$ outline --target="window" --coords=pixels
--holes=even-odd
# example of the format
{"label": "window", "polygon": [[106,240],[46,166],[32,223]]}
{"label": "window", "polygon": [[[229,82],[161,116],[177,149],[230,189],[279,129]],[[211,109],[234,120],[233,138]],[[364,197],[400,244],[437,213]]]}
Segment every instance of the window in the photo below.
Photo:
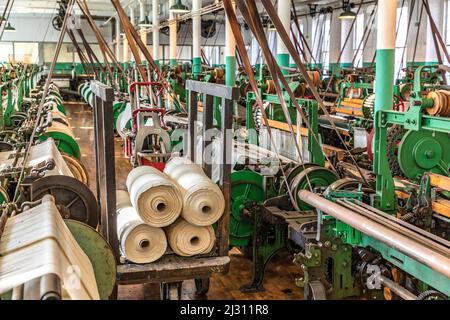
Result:
{"label": "window", "polygon": [[11,43],[6,43],[2,42],[1,44],[0,42],[0,63],[6,63],[13,60],[13,44]]}
{"label": "window", "polygon": [[398,33],[397,34],[395,48],[395,79],[398,75],[402,78],[401,70],[406,67],[407,34],[408,24],[408,18],[409,14],[408,11],[408,7],[404,6],[404,7],[397,8],[397,21],[396,19]]}
{"label": "window", "polygon": [[364,25],[364,13],[359,13],[356,19],[356,21],[354,26],[353,39],[353,46],[355,67],[360,68],[358,67],[363,67],[363,57],[364,43],[362,43],[363,39],[365,26]]}
{"label": "window", "polygon": [[330,15],[328,15],[326,20],[324,24],[324,32],[322,44],[322,50],[321,61],[323,68],[324,72],[329,70],[330,49],[330,30],[331,26]]}
{"label": "window", "polygon": [[38,63],[39,51],[38,47],[38,43],[14,43],[15,62],[20,62],[28,64],[34,64]]}
{"label": "window", "polygon": [[[450,53],[450,20],[449,22],[450,16],[450,0],[447,0],[446,4],[445,17],[445,41],[447,49]],[[450,61],[447,62],[450,63]]]}

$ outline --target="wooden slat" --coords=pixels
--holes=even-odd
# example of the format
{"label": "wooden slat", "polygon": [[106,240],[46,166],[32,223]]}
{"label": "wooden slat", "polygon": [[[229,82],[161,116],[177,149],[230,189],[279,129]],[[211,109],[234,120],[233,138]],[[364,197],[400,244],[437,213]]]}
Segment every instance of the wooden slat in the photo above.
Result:
{"label": "wooden slat", "polygon": [[450,218],[450,201],[445,199],[438,198],[437,200],[432,203],[432,207],[433,211],[439,214],[447,217]]}
{"label": "wooden slat", "polygon": [[196,258],[188,257],[181,257],[173,255],[166,255],[154,263],[146,264],[128,264],[118,265],[117,269],[118,283],[123,285],[126,284],[151,283],[166,282],[174,282],[197,278],[205,278],[214,273],[225,274],[229,271],[230,258],[228,256]]}
{"label": "wooden slat", "polygon": [[432,186],[440,188],[445,190],[450,191],[450,177],[445,176],[433,173],[431,173],[429,174],[430,178],[430,182]]}

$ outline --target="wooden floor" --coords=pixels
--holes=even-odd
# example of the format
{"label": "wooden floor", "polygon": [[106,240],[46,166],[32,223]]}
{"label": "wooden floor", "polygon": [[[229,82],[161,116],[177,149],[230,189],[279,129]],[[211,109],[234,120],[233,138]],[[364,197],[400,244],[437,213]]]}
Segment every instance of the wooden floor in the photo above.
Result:
{"label": "wooden floor", "polygon": [[[234,300],[257,299],[289,300],[291,299],[303,299],[303,290],[295,286],[294,282],[295,278],[300,276],[299,268],[293,265],[291,256],[287,253],[281,253],[270,262],[266,270],[265,285],[266,291],[257,293],[247,294],[241,293],[239,288],[250,281],[251,275],[251,261],[244,257],[236,248],[230,252],[231,260],[230,272],[226,275],[214,275],[211,280],[210,289],[207,297],[199,297],[195,295],[195,288],[193,280],[183,282],[182,298],[187,300],[200,299],[221,299]],[[96,195],[94,142],[93,115],[89,107],[78,104],[67,104],[65,107],[73,130],[81,149],[83,163],[88,168],[90,179],[90,187]],[[118,294],[119,299],[159,299],[159,286],[152,284],[120,286]],[[125,183],[126,176],[131,169],[129,162],[122,154],[122,142],[121,138],[116,138],[115,162],[116,166],[116,188],[126,190]]]}

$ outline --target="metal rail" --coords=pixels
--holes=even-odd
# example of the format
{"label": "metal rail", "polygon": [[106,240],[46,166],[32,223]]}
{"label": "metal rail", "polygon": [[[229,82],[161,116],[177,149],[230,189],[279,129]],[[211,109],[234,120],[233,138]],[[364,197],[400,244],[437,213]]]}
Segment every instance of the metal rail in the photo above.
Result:
{"label": "metal rail", "polygon": [[433,270],[449,278],[450,278],[450,256],[446,255],[420,243],[416,240],[421,236],[417,235],[414,238],[398,233],[398,230],[388,227],[361,215],[361,214],[326,199],[307,190],[300,190],[299,195],[300,199],[322,211],[358,230],[366,235],[375,239],[395,249],[413,259],[427,266]]}

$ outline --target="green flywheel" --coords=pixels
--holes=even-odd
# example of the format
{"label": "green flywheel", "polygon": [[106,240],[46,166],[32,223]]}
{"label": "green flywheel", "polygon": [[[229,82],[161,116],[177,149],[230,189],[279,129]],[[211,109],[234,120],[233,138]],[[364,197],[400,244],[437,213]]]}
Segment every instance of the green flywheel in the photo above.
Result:
{"label": "green flywheel", "polygon": [[119,116],[124,110],[126,105],[126,102],[124,101],[120,101],[122,102],[118,102],[113,105],[113,118],[114,116],[113,127],[115,131],[116,129],[116,123]]}
{"label": "green flywheel", "polygon": [[302,171],[292,180],[291,185],[291,190],[295,199],[294,207],[299,211],[313,210],[313,208],[299,198],[298,194],[300,190],[310,190],[310,186],[313,190],[319,188],[326,188],[334,182],[340,178],[332,171],[322,167],[318,166],[311,166]]}
{"label": "green flywheel", "polygon": [[116,261],[112,249],[106,240],[93,228],[81,222],[73,220],[65,220],[65,222],[78,244],[88,257],[92,265],[96,280],[99,293],[100,299],[105,300],[109,299],[113,291],[116,281]]}
{"label": "green flywheel", "polygon": [[401,169],[405,176],[411,179],[419,179],[422,174],[426,172],[431,172],[449,176],[450,158],[450,153],[448,149],[450,146],[450,137],[448,133],[425,130],[416,131],[410,130],[404,136],[401,141],[398,153],[398,159]]}
{"label": "green flywheel", "polygon": [[70,136],[64,133],[54,131],[56,132],[47,132],[39,137],[40,141],[45,141],[49,138],[53,138],[58,149],[60,151],[76,158],[81,161],[81,151],[79,146],[77,142]]}
{"label": "green flywheel", "polygon": [[264,200],[265,196],[263,184],[263,177],[259,174],[250,170],[242,170],[231,173],[231,204],[230,231],[230,245],[238,247],[248,246],[250,243],[253,230],[253,226],[249,218],[243,216],[243,211],[246,205],[251,205],[252,203],[259,204]]}

